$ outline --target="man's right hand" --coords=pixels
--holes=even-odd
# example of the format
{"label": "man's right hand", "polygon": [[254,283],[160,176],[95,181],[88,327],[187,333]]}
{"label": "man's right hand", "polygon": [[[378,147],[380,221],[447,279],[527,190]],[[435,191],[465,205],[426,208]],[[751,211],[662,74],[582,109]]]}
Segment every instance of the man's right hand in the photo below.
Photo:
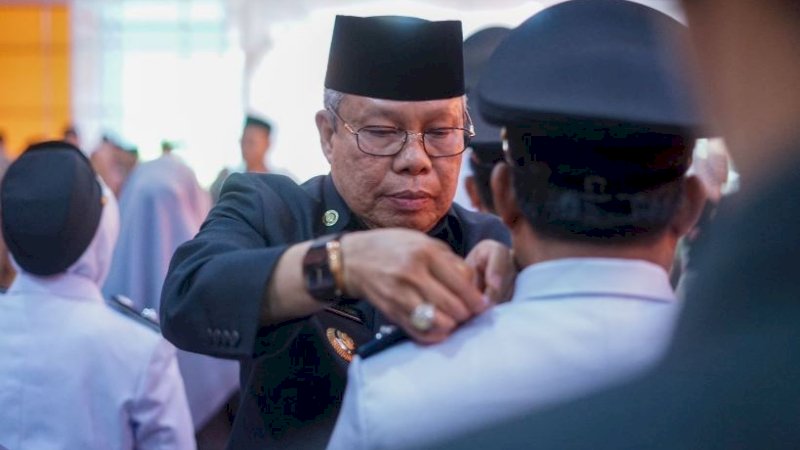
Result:
{"label": "man's right hand", "polygon": [[[474,282],[476,274],[470,266],[444,243],[417,231],[402,229],[379,229],[347,234],[340,239],[341,244],[345,283],[348,296],[367,300],[392,322],[403,328],[414,340],[424,343],[434,343],[443,340],[461,323],[486,309],[488,304]],[[422,333],[412,325],[410,318],[415,308],[422,303],[430,303],[436,310],[432,328]]]}

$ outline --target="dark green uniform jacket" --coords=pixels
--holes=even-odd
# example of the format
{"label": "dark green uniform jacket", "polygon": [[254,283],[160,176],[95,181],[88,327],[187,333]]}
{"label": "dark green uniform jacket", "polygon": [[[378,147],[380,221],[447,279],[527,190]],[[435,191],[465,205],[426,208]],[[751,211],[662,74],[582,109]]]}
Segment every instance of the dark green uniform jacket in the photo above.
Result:
{"label": "dark green uniform jacket", "polygon": [[[258,320],[266,287],[281,255],[290,245],[334,232],[364,230],[364,226],[350,211],[336,190],[329,175],[316,177],[299,186],[287,177],[261,174],[232,174],[226,182],[219,201],[195,238],[179,247],[174,256],[163,288],[160,314],[163,334],[178,347],[190,351],[241,361],[242,398],[229,448],[270,448],[267,444],[282,448],[315,448],[324,446],[334,425],[344,389],[347,361],[335,351],[337,331],[344,332],[358,344],[368,341],[386,321],[366,301],[348,300],[319,314],[269,327],[261,327]],[[508,232],[496,217],[471,212],[455,204],[429,234],[446,242],[462,257],[480,240],[493,239],[509,244]]]}

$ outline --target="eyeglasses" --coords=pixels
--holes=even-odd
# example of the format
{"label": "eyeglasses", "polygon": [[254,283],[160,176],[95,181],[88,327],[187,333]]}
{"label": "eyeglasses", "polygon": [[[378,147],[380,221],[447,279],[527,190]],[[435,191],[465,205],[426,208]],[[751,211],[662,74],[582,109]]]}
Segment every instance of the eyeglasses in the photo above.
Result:
{"label": "eyeglasses", "polygon": [[421,137],[423,148],[430,158],[451,157],[463,153],[469,144],[469,139],[475,136],[468,113],[466,113],[466,120],[469,124],[469,129],[457,127],[432,128],[419,133],[387,126],[366,126],[356,130],[350,125],[335,111],[331,108],[326,109],[340,120],[348,132],[355,136],[358,148],[364,153],[375,156],[393,156],[401,152],[411,135]]}

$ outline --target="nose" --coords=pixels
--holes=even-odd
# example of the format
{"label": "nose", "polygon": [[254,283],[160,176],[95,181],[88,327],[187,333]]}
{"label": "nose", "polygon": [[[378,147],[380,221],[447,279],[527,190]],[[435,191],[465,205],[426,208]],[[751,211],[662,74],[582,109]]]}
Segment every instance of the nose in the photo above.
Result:
{"label": "nose", "polygon": [[423,133],[408,132],[407,140],[402,150],[394,157],[393,166],[394,170],[399,173],[407,173],[413,175],[418,175],[426,173],[431,170],[432,164],[431,160],[424,148],[423,139]]}

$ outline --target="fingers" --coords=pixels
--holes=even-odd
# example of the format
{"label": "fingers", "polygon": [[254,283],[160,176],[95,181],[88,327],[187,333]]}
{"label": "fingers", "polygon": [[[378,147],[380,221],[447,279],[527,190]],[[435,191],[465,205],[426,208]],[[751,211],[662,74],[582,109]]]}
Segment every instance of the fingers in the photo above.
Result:
{"label": "fingers", "polygon": [[513,259],[512,253],[504,249],[500,249],[491,253],[487,262],[484,276],[485,284],[484,294],[490,301],[497,303],[509,300],[513,292],[513,287],[517,271]]}
{"label": "fingers", "polygon": [[[404,288],[396,291],[392,297],[384,297],[384,302],[379,306],[390,321],[403,328],[410,337],[420,343],[431,343],[440,342],[450,335],[457,326],[458,322],[432,302],[427,301],[413,288]],[[416,308],[425,303],[431,304],[434,308],[434,317],[430,328],[426,330],[420,330],[412,322],[412,316]]]}
{"label": "fingers", "polygon": [[476,284],[487,300],[496,303],[509,300],[513,292],[513,287],[517,272],[511,249],[496,241],[486,240],[479,243],[466,258],[467,263],[477,272]]}
{"label": "fingers", "polygon": [[461,288],[466,284],[467,289],[461,289],[473,297],[477,297],[480,302],[480,293],[470,285],[469,281],[460,280],[460,286],[456,285],[459,281],[456,277],[452,277],[451,284],[444,280],[432,276],[429,280],[423,280],[418,287],[421,297],[428,303],[432,304],[440,311],[451,318],[457,323],[461,323],[467,320],[475,314],[471,307],[454,286]]}
{"label": "fingers", "polygon": [[[452,312],[451,316],[461,322],[476,314],[486,310],[487,304],[475,283],[476,271],[462,259],[449,251],[435,256],[430,265],[430,271],[432,276],[447,292],[433,292],[432,295],[440,296],[444,304],[458,303],[458,306],[451,306],[455,309],[445,309],[445,311]],[[458,314],[459,306],[467,310],[467,316]]]}

